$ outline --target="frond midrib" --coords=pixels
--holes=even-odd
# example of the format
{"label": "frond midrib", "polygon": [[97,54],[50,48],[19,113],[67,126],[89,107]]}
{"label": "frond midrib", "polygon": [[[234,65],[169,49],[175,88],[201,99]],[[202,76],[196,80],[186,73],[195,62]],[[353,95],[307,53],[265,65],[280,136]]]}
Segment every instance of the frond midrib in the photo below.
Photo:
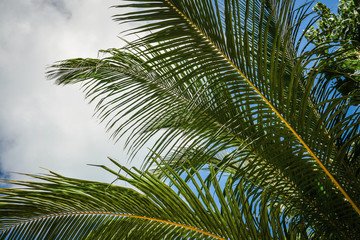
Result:
{"label": "frond midrib", "polygon": [[84,216],[93,215],[104,216],[121,217],[125,217],[144,220],[157,222],[174,226],[179,227],[193,231],[218,239],[222,240],[226,240],[226,239],[216,235],[209,232],[207,232],[196,227],[186,225],[166,220],[161,219],[135,215],[118,213],[108,212],[76,212],[72,213],[61,213],[46,215],[26,220],[6,228],[0,231],[0,235],[5,232],[9,230],[24,224],[41,220],[43,220],[55,217],[77,216]]}
{"label": "frond midrib", "polygon": [[306,143],[295,130],[281,114],[259,90],[245,75],[233,62],[203,31],[199,29],[195,23],[193,22],[173,4],[168,0],[163,0],[168,4],[191,25],[204,37],[229,64],[239,73],[252,88],[259,96],[269,107],[280,119],[283,123],[301,144],[329,178],[349,202],[356,212],[360,215],[360,209],[350,197],[339,183],[315,154]]}

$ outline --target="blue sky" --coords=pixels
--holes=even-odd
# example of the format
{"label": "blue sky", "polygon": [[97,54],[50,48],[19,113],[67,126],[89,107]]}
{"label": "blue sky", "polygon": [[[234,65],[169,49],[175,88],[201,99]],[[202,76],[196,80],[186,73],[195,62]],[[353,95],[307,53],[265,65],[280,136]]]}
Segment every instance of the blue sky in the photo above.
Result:
{"label": "blue sky", "polygon": [[333,12],[337,12],[336,9],[337,11],[337,7],[339,3],[339,0],[323,0],[319,1],[327,5]]}
{"label": "blue sky", "polygon": [[[23,178],[22,176],[15,176],[10,172],[44,173],[40,166],[68,176],[108,182],[113,181],[112,176],[100,175],[98,169],[85,165],[89,163],[98,164],[104,164],[108,155],[125,165],[127,161],[126,153],[123,149],[123,142],[119,142],[115,145],[109,138],[110,134],[105,132],[104,125],[100,125],[98,120],[92,116],[94,106],[87,104],[78,86],[60,87],[45,79],[46,66],[58,60],[77,57],[97,57],[97,50],[120,46],[124,43],[116,37],[127,25],[121,27],[111,20],[111,15],[115,14],[120,10],[108,8],[120,2],[119,0],[25,0],[11,1],[0,1],[0,8],[3,12],[0,16],[0,169],[0,177]],[[131,164],[138,167],[147,150],[145,149]],[[335,11],[338,0],[322,1]]]}

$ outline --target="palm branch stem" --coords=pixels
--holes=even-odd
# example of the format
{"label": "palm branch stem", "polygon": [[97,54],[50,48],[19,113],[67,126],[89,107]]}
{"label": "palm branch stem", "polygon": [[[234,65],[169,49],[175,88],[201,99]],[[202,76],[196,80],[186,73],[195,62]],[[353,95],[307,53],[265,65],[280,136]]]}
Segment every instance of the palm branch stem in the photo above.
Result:
{"label": "palm branch stem", "polygon": [[350,197],[334,177],[315,154],[305,142],[280,113],[267,99],[260,91],[244,74],[230,59],[230,58],[223,53],[218,46],[209,39],[206,34],[202,31],[183,13],[174,5],[168,0],[165,0],[168,4],[186,20],[214,47],[227,61],[246,81],[253,89],[265,102],[274,112],[286,126],[294,135],[304,147],[307,151],[314,159],[318,165],[322,168],[325,173],[337,187],[343,195],[349,202],[357,213],[360,215],[360,209]]}
{"label": "palm branch stem", "polygon": [[214,238],[222,240],[227,240],[225,239],[213,234],[194,227],[181,224],[173,222],[160,219],[134,215],[117,213],[103,212],[81,212],[79,213],[63,213],[47,215],[35,218],[21,222],[5,229],[0,232],[4,232],[23,224],[49,218],[58,217],[68,216],[91,215],[113,216],[116,217],[124,217],[140,219],[145,220],[160,222],[164,224],[166,224],[183,228],[198,232],[208,236],[214,237]]}

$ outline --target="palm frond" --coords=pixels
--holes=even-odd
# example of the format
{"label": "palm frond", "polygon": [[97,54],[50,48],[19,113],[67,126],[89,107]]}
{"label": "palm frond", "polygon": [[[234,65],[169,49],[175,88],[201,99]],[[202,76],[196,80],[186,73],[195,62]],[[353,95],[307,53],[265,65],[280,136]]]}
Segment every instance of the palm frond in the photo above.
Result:
{"label": "palm frond", "polygon": [[[257,191],[251,184],[235,184],[230,175],[219,179],[214,175],[210,185],[206,185],[198,172],[195,176],[184,173],[191,179],[190,184],[165,164],[167,178],[173,187],[169,186],[161,180],[148,172],[141,172],[135,169],[130,170],[111,160],[121,169],[122,175],[105,166],[100,166],[113,174],[119,179],[130,185],[133,189],[103,183],[87,181],[65,177],[52,172],[47,175],[29,175],[41,181],[26,182],[22,181],[12,181],[12,183],[26,188],[15,188],[1,189],[0,221],[0,239],[50,239],[54,238],[71,239],[92,239],[96,238],[109,239],[241,239],[250,237],[256,239],[296,239],[303,234],[297,219],[287,219],[291,223],[285,223],[285,216],[279,204],[274,201],[269,205],[266,192],[259,191],[256,197],[249,199],[248,192]],[[240,188],[235,195],[234,188]],[[211,174],[215,174],[211,167]]]}
{"label": "palm frond", "polygon": [[[303,218],[320,233],[325,232],[332,236],[340,236],[351,239],[360,225],[360,200],[359,175],[344,160],[344,156],[350,156],[358,140],[359,133],[358,110],[352,113],[347,110],[344,99],[337,97],[330,99],[331,89],[317,90],[321,83],[319,76],[322,66],[316,58],[316,50],[298,53],[301,39],[298,30],[307,13],[308,4],[296,9],[293,1],[257,1],[169,0],[130,0],[117,8],[132,7],[128,12],[114,17],[117,22],[136,21],[145,23],[133,29],[134,33],[153,31],[121,49],[110,49],[106,57],[99,59],[74,59],[61,62],[53,66],[47,75],[61,85],[82,82],[87,96],[93,101],[98,100],[97,111],[101,119],[108,122],[107,128],[113,131],[113,137],[117,139],[127,132],[131,132],[128,142],[130,150],[134,153],[158,133],[162,133],[154,145],[153,152],[164,155],[169,162],[181,159],[196,161],[192,166],[204,166],[221,152],[231,152],[218,167],[225,168],[237,162],[236,176],[247,179],[262,189],[274,189],[272,198],[281,198],[283,204],[293,216]],[[342,148],[335,145],[341,136],[346,136]],[[331,120],[335,112],[336,122]]]}

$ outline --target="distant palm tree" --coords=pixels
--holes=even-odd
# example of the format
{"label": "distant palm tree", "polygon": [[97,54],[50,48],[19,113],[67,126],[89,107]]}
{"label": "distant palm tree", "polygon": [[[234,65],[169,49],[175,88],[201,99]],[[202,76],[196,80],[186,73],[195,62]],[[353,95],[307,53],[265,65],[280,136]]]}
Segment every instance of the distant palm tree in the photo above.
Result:
{"label": "distant palm tree", "polygon": [[3,189],[1,201],[1,237],[8,239],[38,238],[115,239],[357,239],[360,234],[359,135],[359,109],[352,107],[348,100],[350,96],[343,97],[330,86],[325,84],[321,72],[325,61],[318,61],[317,54],[330,46],[306,47],[299,29],[315,22],[306,20],[311,3],[295,8],[295,0],[129,0],[127,4],[115,6],[128,11],[113,17],[117,21],[138,23],[131,31],[141,36],[123,48],[104,51],[105,57],[101,59],[69,59],[52,66],[47,75],[59,84],[82,83],[87,97],[97,102],[97,112],[117,141],[124,134],[130,133],[127,143],[132,157],[149,139],[156,139],[155,143],[145,162],[146,166],[155,167],[155,171],[129,170],[117,164],[129,177],[103,166],[107,170],[133,186],[136,190],[105,184],[67,178],[53,173],[49,176],[33,176],[46,182],[14,182],[29,187],[24,190]]}

